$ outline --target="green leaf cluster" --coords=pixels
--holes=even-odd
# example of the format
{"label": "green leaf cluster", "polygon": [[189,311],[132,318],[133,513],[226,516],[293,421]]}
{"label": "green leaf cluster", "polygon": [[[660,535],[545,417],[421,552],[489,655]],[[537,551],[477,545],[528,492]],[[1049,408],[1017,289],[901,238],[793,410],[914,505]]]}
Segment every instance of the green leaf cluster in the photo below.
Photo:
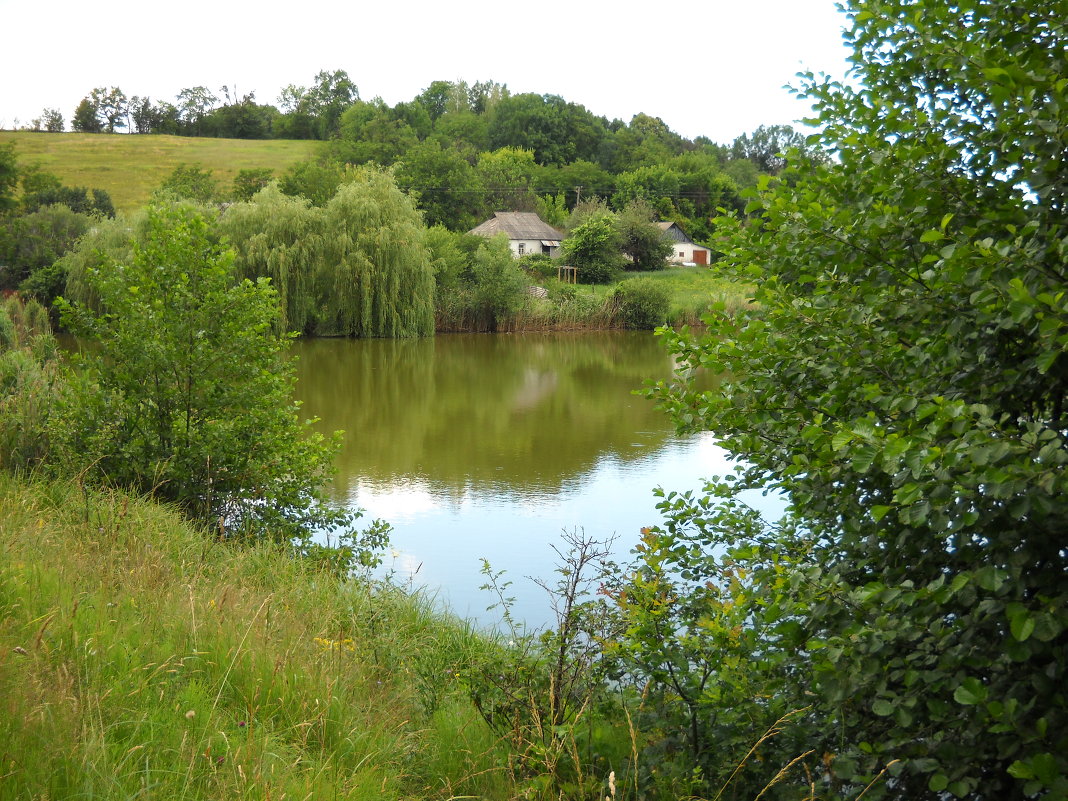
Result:
{"label": "green leaf cluster", "polygon": [[149,209],[143,233],[135,238],[130,259],[89,268],[84,277],[97,301],[96,307],[59,300],[63,322],[89,345],[76,359],[81,368],[57,402],[52,429],[55,462],[69,473],[143,492],[173,503],[188,516],[229,537],[269,538],[284,544],[296,539],[309,549],[311,532],[336,529],[351,534],[352,514],[327,507],[319,492],[329,475],[338,437],[329,442],[301,422],[292,395],[293,369],[286,355],[288,337],[275,333],[278,297],[267,279],[235,280],[232,251],[222,248],[209,234],[209,223],[194,207],[160,204]]}
{"label": "green leaf cluster", "polygon": [[[1068,514],[1068,296],[1065,139],[1068,128],[1067,31],[1062,8],[1030,1],[1006,5],[978,0],[949,4],[911,0],[854,3],[850,31],[857,82],[848,86],[809,75],[802,92],[815,102],[822,131],[813,141],[836,156],[830,163],[804,162],[763,186],[747,208],[754,221],[724,220],[725,270],[758,283],[759,317],[711,315],[707,335],[671,334],[670,343],[687,372],[702,368],[727,376],[715,393],[664,384],[656,392],[684,429],[711,429],[741,466],[738,486],[782,490],[790,503],[780,527],[754,532],[688,502],[680,519],[706,547],[723,548],[755,575],[749,610],[773,624],[751,651],[752,659],[787,663],[777,697],[810,710],[812,747],[826,756],[817,768],[842,795],[856,795],[890,760],[901,760],[870,794],[904,799],[1064,797],[1068,790],[1068,639],[1068,558],[1063,533]],[[774,554],[791,559],[787,574],[771,567]]]}

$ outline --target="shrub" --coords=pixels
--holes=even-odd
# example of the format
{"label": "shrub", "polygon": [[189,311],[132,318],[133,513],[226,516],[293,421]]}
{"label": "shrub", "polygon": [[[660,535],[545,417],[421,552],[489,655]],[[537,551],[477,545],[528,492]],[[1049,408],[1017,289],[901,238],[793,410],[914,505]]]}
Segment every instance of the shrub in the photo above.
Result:
{"label": "shrub", "polygon": [[620,251],[621,239],[615,223],[615,215],[606,210],[593,211],[574,227],[562,244],[562,257],[567,265],[578,267],[578,280],[583,283],[592,284],[610,283],[623,266],[623,258]]}
{"label": "shrub", "polygon": [[533,253],[522,256],[515,263],[523,270],[536,280],[542,280],[548,278],[555,277],[557,268],[555,263],[549,255],[542,253]]}
{"label": "shrub", "polygon": [[47,311],[35,301],[24,303],[13,295],[0,306],[0,467],[9,469],[30,468],[44,460],[48,450],[48,421],[60,378],[55,341],[52,336]]}
{"label": "shrub", "polygon": [[207,221],[193,207],[160,205],[149,209],[146,232],[136,243],[131,261],[89,270],[86,278],[100,301],[101,312],[59,300],[63,321],[95,346],[79,359],[87,368],[59,413],[55,430],[64,467],[175,503],[188,517],[243,537],[267,537],[284,543],[298,537],[308,551],[312,531],[339,528],[351,538],[352,515],[326,507],[319,490],[329,475],[338,437],[330,444],[301,423],[292,397],[294,373],[285,353],[288,338],[273,332],[278,296],[267,279],[234,281],[233,254],[210,241]]}
{"label": "shrub", "polygon": [[626,328],[633,329],[651,330],[666,322],[670,298],[668,290],[660,283],[650,278],[640,277],[626,280],[617,285],[612,292],[611,298],[618,318]]}

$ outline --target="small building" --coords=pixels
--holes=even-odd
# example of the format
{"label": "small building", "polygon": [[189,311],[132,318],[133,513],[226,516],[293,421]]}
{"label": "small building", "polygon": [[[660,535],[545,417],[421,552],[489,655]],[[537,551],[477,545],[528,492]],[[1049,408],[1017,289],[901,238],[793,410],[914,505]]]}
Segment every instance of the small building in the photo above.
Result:
{"label": "small building", "polygon": [[495,212],[494,216],[473,229],[469,233],[491,238],[502,233],[508,237],[511,250],[516,258],[534,253],[541,253],[555,257],[558,253],[561,242],[564,238],[564,233],[545,222],[534,212]]}
{"label": "small building", "polygon": [[668,221],[659,221],[658,225],[664,233],[664,237],[674,245],[674,252],[667,258],[671,263],[706,265],[710,264],[712,251],[708,248],[695,244],[676,223]]}

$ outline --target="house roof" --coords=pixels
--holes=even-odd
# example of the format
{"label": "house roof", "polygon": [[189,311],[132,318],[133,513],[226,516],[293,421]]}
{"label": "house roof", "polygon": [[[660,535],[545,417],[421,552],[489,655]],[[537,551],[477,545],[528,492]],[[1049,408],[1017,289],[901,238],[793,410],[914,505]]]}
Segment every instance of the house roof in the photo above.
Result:
{"label": "house roof", "polygon": [[656,223],[668,239],[681,243],[691,245],[695,248],[699,248],[706,251],[711,252],[709,248],[698,245],[692,241],[680,227],[674,221],[660,221]]}
{"label": "house roof", "polygon": [[548,240],[555,241],[564,239],[564,233],[546,223],[535,212],[495,212],[493,217],[471,230],[470,233],[487,237],[491,237],[499,233],[505,233],[510,240]]}
{"label": "house roof", "polygon": [[692,243],[692,241],[680,227],[674,221],[658,221],[657,224],[667,238],[676,241],[686,243]]}

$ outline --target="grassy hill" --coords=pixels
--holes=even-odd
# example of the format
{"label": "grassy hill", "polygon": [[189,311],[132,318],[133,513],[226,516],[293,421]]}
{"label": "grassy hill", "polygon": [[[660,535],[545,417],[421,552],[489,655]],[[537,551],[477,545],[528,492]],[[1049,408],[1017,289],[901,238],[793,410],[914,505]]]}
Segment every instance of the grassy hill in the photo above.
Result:
{"label": "grassy hill", "polygon": [[0,145],[14,143],[19,161],[25,164],[40,163],[44,169],[57,175],[66,185],[105,189],[119,211],[131,211],[144,204],[153,190],[180,164],[197,164],[211,171],[221,185],[228,185],[240,169],[270,168],[279,176],[293,164],[314,157],[320,142],[304,140],[248,140],[197,138],[159,135],[140,135],[24,132],[0,131]]}
{"label": "grassy hill", "polygon": [[0,799],[281,799],[344,799],[351,801],[454,797],[515,798],[521,791],[502,768],[509,754],[480,720],[459,677],[463,664],[490,641],[459,621],[434,613],[427,599],[383,585],[342,579],[266,547],[233,548],[196,532],[163,507],[120,495],[85,493],[72,484],[21,484],[0,470],[0,527],[5,539],[0,570],[0,759]]}

